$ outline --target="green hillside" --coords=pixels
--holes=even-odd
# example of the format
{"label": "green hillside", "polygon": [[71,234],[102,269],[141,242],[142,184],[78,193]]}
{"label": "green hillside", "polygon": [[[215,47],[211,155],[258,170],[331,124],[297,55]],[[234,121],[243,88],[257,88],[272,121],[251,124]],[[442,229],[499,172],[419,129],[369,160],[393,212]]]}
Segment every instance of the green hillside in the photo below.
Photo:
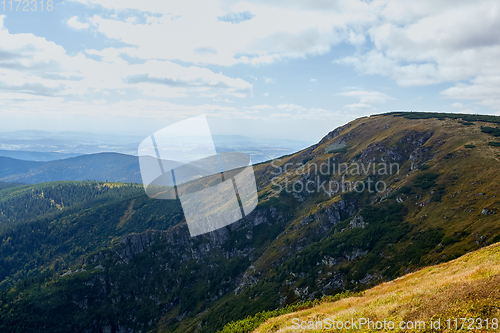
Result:
{"label": "green hillside", "polygon": [[[52,332],[117,330],[173,332],[215,332],[231,321],[261,312],[346,291],[357,292],[397,278],[426,266],[447,262],[500,240],[499,203],[500,148],[490,145],[494,138],[498,117],[479,118],[466,115],[395,113],[358,119],[331,132],[316,145],[295,154],[254,166],[259,192],[259,205],[251,214],[238,222],[212,233],[190,238],[178,203],[150,199],[140,193],[139,187],[124,184],[123,191],[130,191],[130,197],[116,195],[105,203],[88,201],[72,212],[69,199],[68,215],[59,215],[60,198],[40,213],[28,210],[21,224],[15,216],[8,224],[29,226],[37,220],[41,231],[34,231],[39,242],[37,256],[30,248],[0,252],[0,261],[6,254],[14,268],[4,275],[15,281],[17,277],[31,277],[17,283],[15,289],[4,288],[0,300],[0,329],[8,331]],[[0,190],[0,201],[24,197],[13,189]],[[41,268],[30,274],[32,267],[49,267],[53,270],[42,280],[36,280]],[[31,266],[22,269],[19,259],[15,256],[26,256]],[[2,231],[2,246],[15,235]],[[54,265],[60,255],[66,264]]]}
{"label": "green hillside", "polygon": [[[169,225],[178,223],[182,219],[180,208],[177,202],[168,202],[150,201],[143,193],[143,187],[136,184],[92,182],[56,182],[7,188],[0,191],[0,288],[11,287],[20,280],[32,280],[41,277],[53,276],[56,271],[60,272],[80,260],[82,256],[96,250],[108,247],[124,236],[134,232],[143,232],[150,229],[168,229]],[[149,204],[146,215],[134,214],[134,208]],[[164,208],[173,207],[165,215]]]}

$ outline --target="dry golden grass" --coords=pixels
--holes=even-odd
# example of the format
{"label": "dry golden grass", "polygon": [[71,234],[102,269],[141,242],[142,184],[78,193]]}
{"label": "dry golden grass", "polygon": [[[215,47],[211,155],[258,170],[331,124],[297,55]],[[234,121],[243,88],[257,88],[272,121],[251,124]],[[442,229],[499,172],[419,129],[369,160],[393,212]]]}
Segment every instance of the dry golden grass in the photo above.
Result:
{"label": "dry golden grass", "polygon": [[[375,287],[366,291],[363,296],[343,299],[336,302],[323,304],[313,308],[270,319],[260,326],[254,333],[273,332],[324,332],[328,330],[294,329],[293,319],[297,318],[301,321],[321,321],[327,318],[344,321],[354,319],[365,318],[374,321],[390,320],[397,324],[395,330],[371,330],[379,332],[389,331],[393,332],[402,331],[397,329],[399,321],[424,321],[428,324],[430,320],[440,320],[444,332],[454,332],[452,321],[452,329],[446,329],[446,319],[451,318],[480,318],[485,319],[500,318],[500,242],[490,246],[465,255],[455,260],[435,266],[429,267]],[[474,329],[473,332],[493,332],[500,331],[491,328],[487,329]],[[418,331],[434,332],[440,330],[432,330],[426,325],[427,329]],[[367,333],[369,329],[354,330]],[[413,330],[403,330],[408,332]]]}

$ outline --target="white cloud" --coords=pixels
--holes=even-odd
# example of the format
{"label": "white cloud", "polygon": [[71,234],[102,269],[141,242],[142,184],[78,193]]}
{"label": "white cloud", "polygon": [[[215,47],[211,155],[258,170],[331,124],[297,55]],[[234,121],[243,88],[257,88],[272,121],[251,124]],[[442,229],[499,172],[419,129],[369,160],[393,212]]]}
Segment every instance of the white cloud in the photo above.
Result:
{"label": "white cloud", "polygon": [[478,0],[473,2],[466,0],[422,0],[417,2],[410,0],[387,0],[330,2],[321,0],[232,1],[218,0],[209,3],[201,0],[188,0],[176,3],[151,0],[138,2],[113,0],[76,0],[89,6],[100,7],[123,14],[133,10],[141,12],[148,17],[144,22],[128,18],[120,19],[96,14],[90,21],[104,36],[132,45],[118,52],[142,59],[177,60],[199,64],[235,65],[239,63],[255,65],[328,53],[341,43],[352,44],[357,51],[334,62],[353,66],[363,73],[388,76],[402,86],[418,86],[449,82],[465,82],[442,92],[444,96],[451,98],[467,98],[480,100],[483,105],[497,105],[496,96],[483,91],[498,91],[500,87],[492,78],[500,75],[500,4],[495,0]]}
{"label": "white cloud", "polygon": [[[166,60],[150,60],[137,64],[130,64],[120,56],[124,50],[109,48],[100,51],[88,50],[87,55],[80,53],[73,55],[67,54],[64,48],[43,38],[30,34],[11,34],[3,25],[3,17],[0,16],[0,56],[0,91],[4,91],[46,96],[64,96],[68,98],[87,95],[98,99],[102,95],[108,95],[112,92],[132,89],[135,93],[162,98],[169,97],[219,95],[220,96],[243,97],[252,94],[252,85],[242,79],[229,77],[198,66],[185,67]],[[88,55],[101,57],[101,61],[92,60]]]}
{"label": "white cloud", "polygon": [[353,90],[349,91],[336,94],[336,95],[355,98],[359,99],[359,103],[347,105],[344,107],[351,109],[370,108],[373,106],[370,104],[380,104],[384,103],[388,100],[394,99],[394,98],[384,93],[376,91]]}
{"label": "white cloud", "polygon": [[457,103],[453,103],[450,105],[454,108],[462,109],[466,107],[463,103],[455,102]]}
{"label": "white cloud", "polygon": [[275,107],[268,105],[254,105],[250,107],[247,107],[252,110],[267,110],[272,109]]}
{"label": "white cloud", "polygon": [[132,65],[126,66],[129,68],[125,81],[130,84],[161,85],[181,90],[189,89],[189,91],[196,91],[214,93],[219,95],[224,94],[229,94],[236,97],[243,97],[251,92],[252,85],[244,80],[231,78],[226,76],[221,73],[215,73],[208,69],[195,66],[187,67],[181,66],[172,62],[152,60],[140,65]]}
{"label": "white cloud", "polygon": [[500,4],[496,0],[460,1],[445,0],[441,1],[423,0],[418,2],[406,0],[374,0],[370,6],[378,16],[377,20],[360,22],[361,29],[374,45],[364,51],[333,61],[342,64],[350,64],[363,73],[384,75],[391,78],[402,86],[418,86],[449,82],[463,81],[442,92],[443,96],[455,99],[469,99],[480,100],[482,105],[498,108],[497,96],[500,89],[500,47]]}
{"label": "white cloud", "polygon": [[371,109],[373,108],[373,106],[368,104],[362,103],[355,103],[346,105],[345,104],[345,108],[353,110]]}
{"label": "white cloud", "polygon": [[455,86],[444,90],[440,93],[445,97],[454,99],[469,100],[480,100],[479,104],[495,109],[500,110],[500,100],[499,96],[500,86],[500,76],[493,75],[489,76],[483,75],[482,76],[472,79],[471,84],[459,83],[455,84]]}
{"label": "white cloud", "polygon": [[292,103],[281,103],[274,107],[273,111],[268,111],[271,116],[276,117],[281,117],[287,115],[290,119],[301,120],[307,120],[330,119],[337,119],[340,115],[338,112],[322,108],[314,107],[307,107],[299,105]]}
{"label": "white cloud", "polygon": [[90,27],[89,23],[83,23],[78,20],[78,16],[72,16],[67,22],[68,25],[74,28],[79,30],[82,29],[86,29]]}
{"label": "white cloud", "polygon": [[[299,7],[270,2],[240,1],[213,1],[189,0],[178,2],[169,2],[150,0],[140,2],[107,0],[77,0],[87,5],[126,14],[132,10],[139,11],[148,17],[145,22],[140,23],[136,20],[120,19],[102,15],[95,15],[90,21],[97,30],[109,38],[133,45],[133,49],[127,50],[130,55],[144,59],[159,59],[172,60],[176,59],[199,64],[215,64],[228,66],[239,63],[252,64],[269,63],[287,58],[300,58],[308,55],[323,54],[331,50],[332,45],[336,45],[346,39],[359,40],[365,37],[345,30],[345,24],[358,21],[371,16],[369,5],[360,0],[354,0],[336,5],[334,9],[326,12],[314,6]],[[200,52],[200,50],[210,50],[210,52]]]}
{"label": "white cloud", "polygon": [[[17,101],[10,106],[9,110],[3,111],[4,115],[10,114],[24,114],[35,117],[38,113],[48,117],[63,117],[69,114],[67,110],[71,110],[71,117],[80,116],[101,117],[105,115],[109,117],[116,117],[133,118],[137,117],[144,118],[181,119],[202,114],[209,114],[213,116],[224,117],[238,117],[245,114],[236,108],[212,104],[186,105],[157,100],[143,98],[132,100],[126,100],[110,103],[103,100],[99,100],[90,107],[86,102],[80,101],[70,101],[63,104],[60,100],[37,98],[30,98]],[[0,93],[0,96],[4,98],[4,94]]]}
{"label": "white cloud", "polygon": [[268,77],[264,78],[264,83],[268,84],[272,84],[276,83],[276,80],[273,78],[266,78]]}
{"label": "white cloud", "polygon": [[[77,29],[91,29],[115,47],[69,53],[61,46],[33,34],[10,34],[2,23],[5,16],[0,16],[0,92],[11,107],[21,95],[29,103],[35,100],[75,103],[74,99],[103,101],[113,105],[119,100],[141,99],[162,100],[175,97],[207,97],[219,102],[252,95],[254,85],[241,78],[227,76],[209,65],[233,66],[238,64],[259,65],[295,58],[301,59],[330,52],[336,63],[352,65],[362,73],[387,76],[403,87],[451,82],[451,87],[440,92],[443,97],[455,100],[467,100],[500,111],[500,4],[495,0],[420,0],[361,0],[339,1],[309,0],[257,0],[171,1],[149,0],[74,0],[91,7],[95,15],[89,18],[74,15],[66,21],[68,26]],[[351,110],[369,109],[393,99],[390,95],[364,88],[353,88],[338,95],[355,99],[344,108]],[[323,109],[292,104],[280,104],[265,111],[296,117],[329,117],[331,112]],[[335,46],[352,44],[354,51],[346,57],[337,58]],[[163,105],[157,109],[187,112],[187,108]],[[239,114],[238,108],[229,108],[220,112]],[[265,78],[257,82],[271,83],[277,79]],[[250,81],[258,81],[247,73],[245,77]],[[266,91],[260,98],[270,96]],[[79,110],[79,104],[72,104]]]}

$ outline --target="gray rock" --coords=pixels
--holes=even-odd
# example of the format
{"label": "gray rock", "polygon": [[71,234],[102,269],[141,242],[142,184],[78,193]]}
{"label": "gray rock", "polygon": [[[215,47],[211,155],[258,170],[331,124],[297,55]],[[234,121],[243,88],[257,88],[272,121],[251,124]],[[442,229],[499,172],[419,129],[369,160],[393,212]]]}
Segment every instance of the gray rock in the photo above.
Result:
{"label": "gray rock", "polygon": [[365,227],[368,223],[364,221],[363,217],[360,215],[356,215],[350,222],[349,227],[350,229],[355,228],[365,228]]}
{"label": "gray rock", "polygon": [[482,209],[481,214],[486,215],[492,215],[496,213],[495,211],[490,210],[487,208],[483,208],[483,211]]}

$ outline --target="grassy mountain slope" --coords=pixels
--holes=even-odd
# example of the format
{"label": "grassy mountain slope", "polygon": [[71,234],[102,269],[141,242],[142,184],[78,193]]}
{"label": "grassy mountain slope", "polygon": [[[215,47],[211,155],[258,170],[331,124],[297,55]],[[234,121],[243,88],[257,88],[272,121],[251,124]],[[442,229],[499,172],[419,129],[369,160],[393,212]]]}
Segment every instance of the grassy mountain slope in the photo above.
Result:
{"label": "grassy mountain slope", "polygon": [[[254,166],[259,192],[259,205],[251,214],[236,223],[212,233],[190,238],[185,222],[173,218],[169,209],[163,213],[168,222],[166,228],[152,223],[143,233],[125,236],[117,243],[107,242],[109,247],[83,256],[80,263],[73,265],[69,274],[40,283],[26,283],[0,295],[0,315],[4,319],[2,329],[19,327],[36,331],[35,327],[49,327],[54,332],[85,329],[95,333],[104,330],[146,331],[156,329],[161,332],[214,332],[229,322],[262,311],[338,293],[345,290],[360,291],[426,266],[448,261],[500,240],[498,189],[500,148],[489,145],[495,138],[495,131],[484,132],[485,127],[496,128],[497,118],[462,120],[456,117],[407,114],[390,114],[358,119],[329,133],[320,143],[295,154]],[[359,185],[384,184],[384,191],[331,191],[327,184],[355,182]],[[100,229],[87,228],[104,212],[96,212],[74,220],[73,227],[84,225],[88,239],[76,238],[83,243],[100,234]],[[133,216],[151,216],[152,206],[160,213],[165,202],[144,198],[142,205],[132,204]],[[131,215],[130,201],[116,207],[116,213],[101,220],[119,226],[121,217]],[[365,168],[370,172],[332,172],[341,163]],[[399,167],[391,172],[371,172],[372,168],[390,167],[395,164]],[[136,227],[140,227],[154,219],[137,220]],[[116,231],[108,231],[108,241],[117,236]]]}
{"label": "grassy mountain slope", "polygon": [[45,182],[69,180],[76,181],[96,180],[97,181],[116,181],[137,183],[142,181],[140,174],[138,158],[134,156],[115,153],[100,153],[96,154],[83,155],[71,158],[46,162],[26,161],[0,156],[0,181],[9,182],[15,182],[29,184]]}
{"label": "grassy mountain slope", "polygon": [[[496,243],[487,247],[465,255],[452,261],[429,267],[382,284],[365,291],[362,296],[346,298],[335,302],[325,303],[315,307],[270,319],[256,329],[254,333],[273,332],[324,332],[328,326],[320,326],[317,321],[321,322],[327,318],[339,321],[359,321],[361,317],[373,322],[386,320],[394,322],[397,328],[401,322],[425,322],[427,331],[431,331],[430,321],[441,323],[442,330],[450,331],[459,331],[462,326],[462,318],[472,318],[474,322],[469,319],[465,322],[463,332],[472,324],[473,329],[485,332],[497,332],[500,326],[500,244]],[[305,328],[313,321],[316,329],[298,329],[297,323],[303,323]],[[363,328],[355,331],[364,332],[371,331],[365,323]],[[378,331],[410,331],[401,329],[400,330],[383,329]],[[239,332],[237,322],[231,332]],[[488,330],[485,319],[490,319]],[[458,319],[456,324],[454,318]]]}

